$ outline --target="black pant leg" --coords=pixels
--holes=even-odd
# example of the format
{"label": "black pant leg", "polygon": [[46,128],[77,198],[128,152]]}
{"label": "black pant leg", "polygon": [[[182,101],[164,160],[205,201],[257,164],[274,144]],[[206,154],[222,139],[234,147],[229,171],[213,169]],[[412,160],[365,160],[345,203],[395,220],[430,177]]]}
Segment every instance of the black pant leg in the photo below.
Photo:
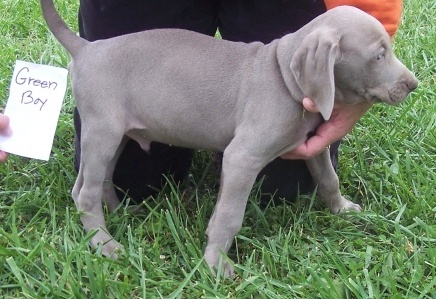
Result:
{"label": "black pant leg", "polygon": [[219,12],[219,29],[223,38],[228,40],[248,42],[259,41],[264,43],[268,43],[287,34],[296,31],[316,17],[326,11],[326,8],[323,0],[243,0],[222,0]]}
{"label": "black pant leg", "polygon": [[218,0],[109,0],[80,0],[79,15],[79,31],[81,36],[91,41],[108,38],[125,34],[146,30],[158,28],[177,28],[190,30],[209,35],[214,35],[217,28],[217,18]]}

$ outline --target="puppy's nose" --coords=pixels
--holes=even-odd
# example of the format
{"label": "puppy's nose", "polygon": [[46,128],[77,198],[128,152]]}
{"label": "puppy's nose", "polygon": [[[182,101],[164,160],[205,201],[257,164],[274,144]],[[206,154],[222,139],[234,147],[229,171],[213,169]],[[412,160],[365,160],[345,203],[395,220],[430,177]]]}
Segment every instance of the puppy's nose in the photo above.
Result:
{"label": "puppy's nose", "polygon": [[414,79],[408,81],[407,83],[406,81],[406,85],[410,92],[414,90],[418,87],[418,82],[416,78],[412,78]]}

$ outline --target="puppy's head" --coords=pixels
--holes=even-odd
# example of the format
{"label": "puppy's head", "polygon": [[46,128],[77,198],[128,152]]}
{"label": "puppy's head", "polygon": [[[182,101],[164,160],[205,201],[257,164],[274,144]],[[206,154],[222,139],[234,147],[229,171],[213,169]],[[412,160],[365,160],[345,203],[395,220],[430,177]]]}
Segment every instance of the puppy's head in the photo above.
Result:
{"label": "puppy's head", "polygon": [[334,69],[336,92],[336,100],[351,104],[361,101],[362,98],[374,103],[379,102],[383,102],[389,104],[397,104],[403,101],[411,91],[418,87],[418,82],[414,75],[397,59],[392,49],[391,40],[381,23],[371,16],[355,8],[349,7],[338,7],[334,13],[341,15],[346,15],[345,20],[337,23],[341,29],[341,36],[339,42],[339,47],[341,55],[340,59],[336,64]]}
{"label": "puppy's head", "polygon": [[344,103],[353,104],[363,101],[380,102],[395,104],[402,102],[410,92],[416,88],[418,83],[415,77],[395,56],[392,50],[390,38],[381,24],[374,18],[356,8],[343,6],[330,10],[318,20],[319,24],[316,29],[306,36],[296,51],[291,61],[291,69],[303,93],[315,102],[325,120],[329,119],[333,108],[334,100]]}

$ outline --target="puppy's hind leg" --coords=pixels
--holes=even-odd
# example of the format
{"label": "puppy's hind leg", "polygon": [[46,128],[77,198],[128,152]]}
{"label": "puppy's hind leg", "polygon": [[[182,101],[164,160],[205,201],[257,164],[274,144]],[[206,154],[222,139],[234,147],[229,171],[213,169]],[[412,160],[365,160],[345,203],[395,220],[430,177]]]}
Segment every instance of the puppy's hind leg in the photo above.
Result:
{"label": "puppy's hind leg", "polygon": [[83,186],[83,180],[84,182],[83,175],[83,170],[82,163],[82,159],[80,159],[80,163],[78,175],[75,181],[72,192],[72,196],[75,202],[77,203],[77,200],[79,196],[81,190]]}
{"label": "puppy's hind leg", "polygon": [[114,155],[107,168],[103,188],[103,199],[108,207],[109,211],[113,212],[120,204],[120,201],[114,189],[113,182],[113,175],[115,167],[119,157],[121,154],[126,144],[129,139],[127,136],[124,136]]}
{"label": "puppy's hind leg", "polygon": [[96,247],[102,243],[102,253],[107,256],[117,258],[116,249],[121,249],[122,245],[115,241],[108,231],[105,222],[102,204],[104,182],[110,162],[112,161],[123,137],[122,133],[107,132],[107,126],[105,129],[91,128],[87,130],[81,130],[87,134],[82,134],[81,153],[81,162],[79,174],[73,190],[73,197],[79,212],[81,212],[81,218],[85,231],[97,230],[97,232],[90,241],[92,246]]}

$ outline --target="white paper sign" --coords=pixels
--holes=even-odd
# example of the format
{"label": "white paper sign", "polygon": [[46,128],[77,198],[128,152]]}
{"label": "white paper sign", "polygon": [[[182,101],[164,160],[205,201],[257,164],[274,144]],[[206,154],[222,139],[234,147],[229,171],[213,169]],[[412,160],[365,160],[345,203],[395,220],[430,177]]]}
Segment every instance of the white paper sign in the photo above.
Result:
{"label": "white paper sign", "polygon": [[10,136],[0,136],[0,149],[6,152],[30,158],[38,159],[48,161],[50,154],[57,123],[66,89],[68,72],[67,69],[50,66],[31,63],[23,61],[16,61],[16,63],[11,82],[9,98],[4,113],[9,116],[11,132]]}

